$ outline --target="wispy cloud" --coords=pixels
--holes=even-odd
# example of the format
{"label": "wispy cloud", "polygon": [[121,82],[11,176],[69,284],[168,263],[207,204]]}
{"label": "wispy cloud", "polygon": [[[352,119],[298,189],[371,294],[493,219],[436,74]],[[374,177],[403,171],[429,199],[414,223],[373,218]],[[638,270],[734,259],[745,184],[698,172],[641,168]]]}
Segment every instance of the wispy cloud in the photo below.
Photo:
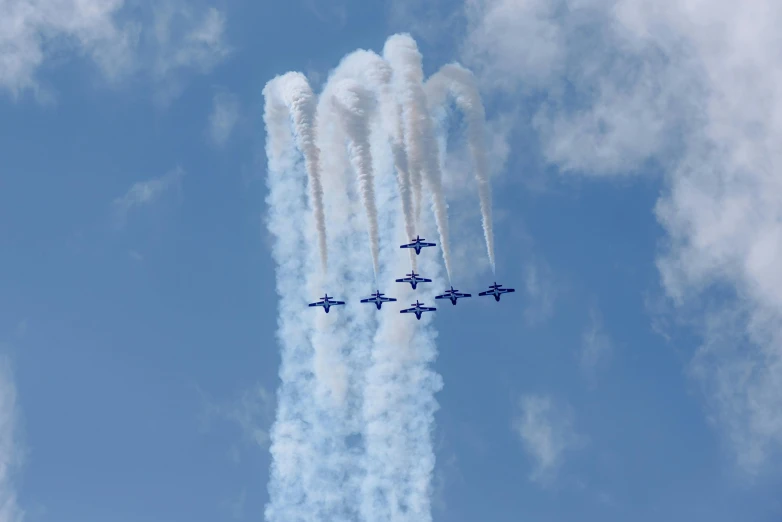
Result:
{"label": "wispy cloud", "polygon": [[609,364],[613,348],[613,343],[611,338],[604,330],[602,318],[600,311],[596,306],[591,306],[589,313],[589,322],[582,335],[582,342],[581,349],[579,353],[579,361],[581,369],[590,385],[595,385],[598,373],[606,368]]}
{"label": "wispy cloud", "polygon": [[134,209],[152,204],[156,201],[167,191],[172,188],[179,188],[185,173],[181,167],[177,167],[163,176],[145,181],[136,183],[122,196],[115,199],[113,205],[116,225],[121,227],[125,224],[129,213]]}
{"label": "wispy cloud", "polygon": [[204,402],[204,411],[202,420],[207,424],[216,419],[227,421],[238,427],[246,440],[262,448],[266,448],[269,443],[269,427],[273,419],[274,397],[261,384],[256,384],[241,391],[239,395],[231,401],[219,402],[214,400],[201,391]]}
{"label": "wispy cloud", "polygon": [[524,267],[524,283],[527,296],[524,312],[524,319],[528,325],[539,324],[546,321],[552,316],[557,296],[559,291],[551,269],[548,264],[539,259],[531,259]]}
{"label": "wispy cloud", "polygon": [[6,356],[0,355],[0,522],[21,522],[25,514],[18,504],[15,482],[16,474],[21,464],[22,455],[18,445],[17,418],[17,394],[9,361]]}
{"label": "wispy cloud", "polygon": [[245,517],[245,507],[247,494],[244,488],[238,495],[227,499],[223,502],[223,506],[233,520],[243,520]]}
{"label": "wispy cloud", "polygon": [[[154,29],[150,34],[151,49],[152,65],[151,70],[158,87],[155,99],[160,103],[168,103],[182,91],[185,71],[194,71],[204,74],[209,72],[232,52],[232,48],[225,42],[226,17],[221,11],[213,7],[198,9],[184,2],[170,0],[155,5],[153,10],[152,25]],[[185,23],[185,30],[179,29],[183,19]]]}
{"label": "wispy cloud", "polygon": [[213,143],[219,147],[224,146],[228,141],[239,118],[239,103],[238,99],[234,94],[227,92],[220,92],[214,95],[212,109],[209,119],[209,134]]}
{"label": "wispy cloud", "polygon": [[207,72],[231,52],[225,41],[225,15],[215,8],[201,8],[181,0],[165,0],[156,3],[152,10],[134,9],[123,0],[68,0],[57,2],[40,2],[32,0],[9,0],[3,3],[3,19],[0,23],[0,47],[3,51],[3,59],[0,65],[0,88],[15,97],[29,90],[42,101],[53,99],[53,93],[39,77],[39,70],[51,57],[63,57],[62,49],[73,50],[72,58],[85,57],[92,61],[108,83],[118,85],[130,76],[139,73],[152,76],[159,89],[158,98],[168,100],[181,90],[183,71]]}
{"label": "wispy cloud", "polygon": [[[782,454],[782,273],[782,225],[778,222],[782,201],[782,155],[773,144],[782,141],[782,87],[782,57],[778,52],[778,28],[782,22],[782,5],[774,0],[759,0],[746,5],[728,1],[694,2],[626,0],[618,3],[589,0],[570,3],[567,10],[541,0],[467,0],[468,30],[464,58],[482,72],[486,85],[507,92],[545,90],[547,101],[534,120],[546,158],[563,170],[603,176],[642,172],[651,161],[665,170],[665,189],[654,210],[668,237],[658,264],[665,293],[678,306],[688,306],[714,291],[726,300],[719,311],[701,309],[704,343],[695,360],[696,372],[743,468],[753,474],[761,470],[771,454]],[[734,317],[716,328],[713,316]]]}
{"label": "wispy cloud", "polygon": [[519,404],[519,415],[514,419],[513,427],[520,438],[525,450],[534,463],[534,468],[529,479],[544,486],[552,484],[563,465],[568,452],[582,447],[586,439],[576,433],[574,426],[574,415],[569,404],[557,402],[549,396],[530,394],[521,397]]}

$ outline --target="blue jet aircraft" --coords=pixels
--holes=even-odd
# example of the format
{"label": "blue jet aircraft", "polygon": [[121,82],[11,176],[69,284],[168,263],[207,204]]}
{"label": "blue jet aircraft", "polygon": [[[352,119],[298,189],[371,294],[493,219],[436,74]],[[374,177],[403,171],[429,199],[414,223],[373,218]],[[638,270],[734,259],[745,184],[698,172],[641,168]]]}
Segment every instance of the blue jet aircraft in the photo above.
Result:
{"label": "blue jet aircraft", "polygon": [[461,293],[456,290],[451,286],[450,290],[446,290],[444,294],[436,296],[435,299],[450,299],[452,305],[456,305],[459,298],[471,297],[471,294],[467,293]]}
{"label": "blue jet aircraft", "polygon": [[379,311],[381,309],[382,303],[387,302],[392,302],[398,300],[395,298],[384,297],[385,294],[381,293],[378,290],[374,293],[370,295],[372,296],[364,299],[361,299],[361,303],[374,303]]}
{"label": "blue jet aircraft", "polygon": [[411,308],[401,310],[400,313],[414,313],[419,321],[423,312],[434,311],[437,309],[433,307],[424,307],[422,302],[421,304],[417,299],[416,303],[412,304]]}
{"label": "blue jet aircraft", "polygon": [[478,296],[483,296],[492,295],[498,303],[500,300],[500,296],[505,293],[515,292],[515,289],[509,288],[501,288],[502,286],[501,284],[497,284],[495,280],[495,282],[492,286],[491,284],[488,291],[480,292]]}
{"label": "blue jet aircraft", "polygon": [[410,283],[413,289],[417,289],[417,284],[423,282],[432,282],[432,280],[430,279],[420,277],[420,274],[416,274],[413,270],[411,274],[406,274],[407,277],[400,279],[396,279],[395,282],[406,283]]}
{"label": "blue jet aircraft", "polygon": [[330,307],[338,305],[342,305],[346,304],[342,301],[338,301],[332,300],[326,293],[322,300],[315,303],[311,303],[307,306],[312,307],[316,307],[320,306],[323,307],[326,313],[329,313]]}
{"label": "blue jet aircraft", "polygon": [[399,247],[404,249],[407,248],[411,248],[415,249],[416,254],[419,255],[422,247],[432,247],[437,245],[433,243],[424,242],[424,239],[417,236],[415,240],[408,244],[402,245]]}

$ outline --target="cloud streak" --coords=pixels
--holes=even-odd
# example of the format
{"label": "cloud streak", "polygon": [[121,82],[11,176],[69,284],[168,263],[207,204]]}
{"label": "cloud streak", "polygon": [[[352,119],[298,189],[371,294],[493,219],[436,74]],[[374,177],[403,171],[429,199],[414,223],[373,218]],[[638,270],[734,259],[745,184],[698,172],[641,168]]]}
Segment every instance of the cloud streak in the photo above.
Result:
{"label": "cloud streak", "polygon": [[17,438],[17,419],[18,411],[16,390],[8,359],[4,356],[0,356],[0,522],[21,522],[24,517],[24,513],[18,503],[16,489],[14,483],[15,474],[21,464]]}
{"label": "cloud streak", "polygon": [[530,394],[521,397],[519,404],[520,408],[519,416],[514,420],[513,428],[520,438],[524,448],[535,464],[529,479],[544,486],[550,485],[556,478],[564,463],[566,454],[570,451],[581,447],[585,440],[575,432],[573,414],[568,405],[557,403],[549,396]]}
{"label": "cloud streak", "polygon": [[211,113],[209,117],[209,135],[213,143],[219,147],[223,147],[228,141],[239,119],[239,103],[236,96],[227,92],[219,92],[213,98],[213,104]]}
{"label": "cloud streak", "polygon": [[118,226],[123,226],[126,222],[129,213],[135,209],[153,204],[157,200],[170,189],[180,187],[186,172],[181,167],[177,167],[161,177],[135,183],[123,196],[116,198],[113,202],[113,206],[116,222]]}

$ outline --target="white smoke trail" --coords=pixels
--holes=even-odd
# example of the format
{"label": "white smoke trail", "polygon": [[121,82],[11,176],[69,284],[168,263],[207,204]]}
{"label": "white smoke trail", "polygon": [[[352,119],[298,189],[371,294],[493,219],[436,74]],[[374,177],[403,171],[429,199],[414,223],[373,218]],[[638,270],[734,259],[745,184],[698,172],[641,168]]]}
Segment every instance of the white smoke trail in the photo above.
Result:
{"label": "white smoke trail", "polygon": [[[436,402],[433,395],[442,387],[442,379],[428,367],[436,357],[435,332],[432,323],[436,312],[424,314],[419,322],[414,315],[399,315],[399,310],[407,307],[418,298],[430,306],[434,305],[434,290],[443,282],[438,265],[431,257],[424,257],[421,262],[427,275],[431,275],[435,283],[422,285],[414,292],[409,285],[395,284],[392,295],[400,300],[393,306],[385,305],[378,315],[379,326],[374,339],[371,364],[367,371],[364,399],[366,476],[362,491],[361,519],[382,522],[399,521],[430,522],[431,477],[434,466],[434,454],[431,438]],[[383,228],[381,258],[386,261],[381,272],[388,280],[404,271],[406,260],[394,246],[406,234],[403,221],[398,212],[398,195],[394,193],[394,184],[382,181],[391,176],[382,176],[384,168],[379,164],[376,170],[379,179],[377,185],[381,221],[391,225]]]}
{"label": "white smoke trail", "polygon": [[[353,77],[360,80],[375,92],[379,102],[383,128],[392,152],[402,210],[407,236],[404,242],[409,242],[416,234],[416,221],[411,189],[411,181],[405,144],[404,123],[401,106],[392,87],[393,71],[388,62],[372,51],[358,50],[345,57],[340,66],[344,73],[350,71]],[[417,260],[413,249],[408,249],[412,269],[417,270]],[[420,171],[417,184],[419,199],[421,194]]]}
{"label": "white smoke trail", "polygon": [[[405,139],[414,196],[420,204],[420,196],[415,195],[419,189],[416,185],[419,172],[426,182],[432,196],[434,215],[440,238],[440,244],[449,281],[452,275],[447,208],[443,191],[438,148],[423,86],[422,56],[418,50],[416,42],[408,34],[399,34],[389,37],[384,47],[384,55],[391,65],[395,75],[399,75],[397,83],[402,101],[405,129]],[[416,216],[417,225],[420,218]]]}
{"label": "white smoke trail", "polygon": [[263,92],[265,100],[264,121],[267,131],[268,184],[269,190],[267,201],[269,208],[268,228],[275,238],[272,254],[277,266],[277,291],[279,295],[280,318],[278,322],[278,336],[281,346],[280,384],[276,419],[270,433],[272,460],[269,487],[270,501],[266,508],[266,519],[271,522],[287,520],[307,520],[313,511],[302,470],[307,469],[314,454],[307,428],[314,416],[310,402],[302,399],[311,395],[311,349],[306,330],[299,327],[305,321],[297,291],[304,273],[304,260],[301,254],[306,248],[302,228],[289,226],[289,220],[302,220],[307,212],[304,197],[305,178],[297,170],[293,136],[290,129],[290,116],[280,91],[280,81],[278,77],[266,84]]}
{"label": "white smoke trail", "polygon": [[443,105],[448,94],[453,96],[457,105],[464,114],[467,121],[468,143],[473,158],[482,218],[482,223],[488,256],[493,272],[495,268],[494,239],[493,229],[491,189],[489,175],[489,169],[486,152],[485,110],[472,72],[458,64],[447,64],[428,79],[425,85],[425,90],[430,107]]}
{"label": "white smoke trail", "polygon": [[320,152],[316,144],[316,127],[314,123],[315,100],[313,92],[305,76],[298,72],[288,72],[279,79],[283,98],[290,111],[293,119],[297,143],[303,155],[307,172],[311,207],[314,214],[322,272],[326,273],[328,256],[327,249],[326,224],[323,203],[323,190],[320,169]]}
{"label": "white smoke trail", "polygon": [[[370,252],[377,280],[391,281],[406,271],[406,258],[397,247],[400,241],[411,238],[409,223],[415,223],[415,211],[405,212],[405,185],[409,203],[413,182],[402,175],[413,138],[428,137],[431,144],[420,148],[418,175],[423,172],[432,195],[446,263],[449,270],[447,223],[434,135],[423,92],[419,53],[417,86],[391,81],[390,66],[373,53],[359,51],[348,56],[332,74],[317,103],[311,144],[319,154],[317,166],[322,176],[323,215],[329,215],[327,245],[332,254],[328,273],[318,275],[315,245],[317,216],[307,211],[305,174],[295,150],[290,118],[296,127],[295,97],[286,90],[291,81],[272,80],[264,90],[269,162],[269,230],[274,234],[280,304],[279,336],[283,351],[277,418],[271,432],[273,459],[266,516],[268,521],[430,521],[431,481],[434,459],[431,437],[436,402],[433,395],[442,387],[442,379],[428,367],[436,356],[431,312],[417,322],[414,316],[397,313],[418,297],[433,306],[434,287],[442,285],[440,267],[430,256],[421,259],[425,274],[436,282],[413,291],[406,284],[380,289],[400,299],[377,311],[373,306],[357,304],[358,298],[368,294]],[[326,288],[348,304],[327,314],[307,308],[300,297],[305,284],[309,293]],[[399,105],[391,85],[403,87],[403,95],[417,94],[416,104],[406,103],[404,119],[399,117]],[[366,249],[367,231],[372,237],[371,210],[366,204],[368,196],[374,206],[376,246]],[[369,111],[363,102],[374,97],[379,101],[379,111]],[[300,129],[295,133],[309,172]],[[429,227],[432,215],[420,217]],[[418,113],[426,121],[410,121]],[[364,181],[373,181],[368,193]],[[345,143],[351,141],[349,159]]]}
{"label": "white smoke trail", "polygon": [[301,296],[304,283],[309,295],[318,295],[325,283],[334,284],[315,270],[317,266],[315,242],[316,228],[304,197],[306,180],[295,150],[290,121],[295,129],[296,113],[288,110],[284,102],[291,99],[289,74],[270,81],[264,90],[266,100],[267,150],[269,161],[269,228],[276,240],[273,254],[278,266],[277,279],[280,302],[279,337],[282,348],[281,379],[276,420],[271,433],[272,472],[269,486],[270,502],[266,510],[266,518],[271,522],[286,520],[329,520],[345,522],[355,519],[343,496],[348,489],[345,478],[355,473],[345,441],[348,432],[345,410],[349,369],[342,357],[341,349],[346,342],[338,314],[325,315],[320,309],[309,309]]}
{"label": "white smoke trail", "polygon": [[366,212],[368,232],[374,272],[376,281],[379,273],[379,245],[377,212],[374,189],[374,177],[369,138],[369,120],[375,109],[375,100],[370,92],[354,80],[346,79],[341,81],[336,85],[332,99],[343,124],[346,132],[350,139],[348,146],[350,159],[356,172],[363,204]]}

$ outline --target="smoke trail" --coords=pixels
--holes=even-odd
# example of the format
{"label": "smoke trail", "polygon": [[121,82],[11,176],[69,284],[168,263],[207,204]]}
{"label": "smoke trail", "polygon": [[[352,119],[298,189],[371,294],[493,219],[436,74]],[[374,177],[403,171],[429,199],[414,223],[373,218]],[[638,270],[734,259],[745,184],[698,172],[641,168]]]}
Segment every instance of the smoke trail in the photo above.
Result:
{"label": "smoke trail", "polygon": [[[411,189],[411,180],[405,144],[404,123],[402,116],[402,107],[398,102],[392,87],[393,72],[388,62],[372,51],[358,50],[347,56],[343,61],[341,66],[351,71],[375,92],[380,103],[380,110],[382,117],[382,125],[391,148],[407,236],[405,242],[411,241],[416,234],[416,221]],[[417,270],[417,260],[414,252],[411,248],[408,252],[412,269]],[[418,179],[418,197],[420,201],[421,187],[419,174]]]}
{"label": "smoke trail", "polygon": [[[404,148],[404,159],[402,164],[406,167],[405,171],[408,184],[411,219],[413,232],[407,232],[411,241],[416,231],[419,227],[422,199],[421,156],[417,144],[409,133],[411,129],[405,129],[405,125],[411,120],[406,115],[411,109],[412,101],[404,89],[404,65],[399,54],[390,43],[392,38],[388,38],[384,47],[383,54],[386,61],[391,65],[394,72],[394,82],[401,95],[394,118],[395,124],[391,131],[392,140],[399,146]],[[403,205],[405,204],[405,193],[401,193]]]}
{"label": "smoke trail", "polygon": [[379,273],[379,253],[378,222],[374,188],[374,177],[369,139],[369,125],[368,121],[374,110],[375,101],[369,91],[353,80],[344,79],[336,87],[332,99],[350,140],[348,146],[350,159],[355,169],[358,178],[360,190],[367,217],[367,222],[374,272],[376,281]]}
{"label": "smoke trail", "polygon": [[[356,80],[369,88],[375,93],[379,103],[382,125],[387,138],[381,144],[389,144],[392,151],[399,193],[401,197],[401,205],[407,232],[406,242],[415,237],[415,221],[410,184],[411,184],[404,139],[404,130],[401,109],[392,86],[393,72],[390,65],[376,53],[366,50],[357,50],[344,57],[330,79],[330,85],[336,85],[340,80],[348,78]],[[417,267],[415,252],[408,250],[412,267],[415,271]],[[322,95],[326,97],[329,85]]]}
{"label": "smoke trail", "polygon": [[415,41],[407,34],[399,34],[389,37],[384,47],[384,55],[391,64],[395,74],[399,74],[405,126],[405,141],[408,155],[414,198],[416,197],[416,172],[421,172],[432,195],[434,215],[439,234],[442,253],[449,281],[452,275],[448,224],[447,207],[443,191],[438,149],[423,87],[422,58]]}
{"label": "smoke trail", "polygon": [[443,105],[448,92],[453,96],[457,105],[463,112],[467,120],[469,147],[473,158],[482,218],[482,223],[488,256],[493,272],[495,268],[494,240],[493,229],[491,188],[489,177],[489,170],[486,152],[485,110],[472,72],[458,64],[446,64],[438,72],[429,78],[425,85],[427,98],[431,106]]}
{"label": "smoke trail", "polygon": [[280,91],[280,76],[266,84],[263,92],[265,100],[264,120],[267,131],[268,184],[269,190],[267,201],[269,208],[268,228],[275,238],[272,254],[277,265],[277,291],[279,295],[280,316],[277,335],[281,345],[280,385],[276,420],[270,432],[272,460],[269,487],[270,501],[266,508],[266,519],[271,522],[286,520],[306,520],[313,508],[306,493],[306,481],[302,473],[315,455],[307,433],[314,416],[309,402],[300,399],[311,395],[311,355],[306,330],[297,327],[305,321],[296,291],[304,272],[304,260],[300,254],[307,247],[301,229],[289,226],[289,220],[302,220],[307,213],[304,198],[304,180],[297,170],[293,138],[290,129],[290,116]]}
{"label": "smoke trail", "polygon": [[316,273],[317,258],[314,238],[317,234],[313,216],[308,212],[305,197],[306,178],[295,150],[291,126],[292,118],[295,130],[296,114],[288,109],[289,83],[284,75],[269,82],[264,90],[269,168],[269,229],[275,236],[274,257],[277,264],[277,282],[280,299],[279,338],[282,350],[277,418],[271,432],[272,467],[269,488],[270,502],[266,509],[266,518],[271,522],[294,520],[329,520],[347,522],[354,519],[354,512],[342,497],[350,488],[346,477],[357,474],[345,441],[348,434],[346,415],[348,369],[340,349],[348,343],[337,314],[328,315],[305,306],[300,297],[305,282],[310,296],[321,289],[324,283],[333,284],[324,273]]}
{"label": "smoke trail", "polygon": [[[434,466],[434,454],[431,438],[434,416],[437,406],[434,395],[442,386],[442,379],[427,366],[436,358],[435,333],[432,323],[433,314],[425,314],[419,322],[411,315],[402,315],[397,312],[418,298],[433,306],[434,288],[443,282],[439,266],[432,257],[423,257],[422,262],[423,270],[436,282],[430,286],[423,285],[413,292],[409,286],[395,285],[393,295],[398,301],[378,315],[379,326],[374,339],[364,392],[364,432],[366,472],[361,495],[361,519],[382,522],[430,522],[431,477]],[[398,211],[399,197],[393,182],[389,183],[391,157],[386,165],[379,161],[376,170],[380,221],[390,225],[381,229],[382,276],[389,279],[404,270],[406,261],[395,246],[406,234],[404,222]]]}
{"label": "smoke trail", "polygon": [[297,143],[304,157],[308,177],[310,193],[310,204],[313,211],[318,235],[318,243],[322,270],[325,274],[327,268],[327,247],[326,224],[323,203],[323,190],[320,171],[320,152],[316,144],[316,128],[313,121],[314,117],[315,102],[314,95],[304,75],[298,72],[289,72],[282,76],[279,80],[283,100],[289,108],[292,116],[296,133]]}

